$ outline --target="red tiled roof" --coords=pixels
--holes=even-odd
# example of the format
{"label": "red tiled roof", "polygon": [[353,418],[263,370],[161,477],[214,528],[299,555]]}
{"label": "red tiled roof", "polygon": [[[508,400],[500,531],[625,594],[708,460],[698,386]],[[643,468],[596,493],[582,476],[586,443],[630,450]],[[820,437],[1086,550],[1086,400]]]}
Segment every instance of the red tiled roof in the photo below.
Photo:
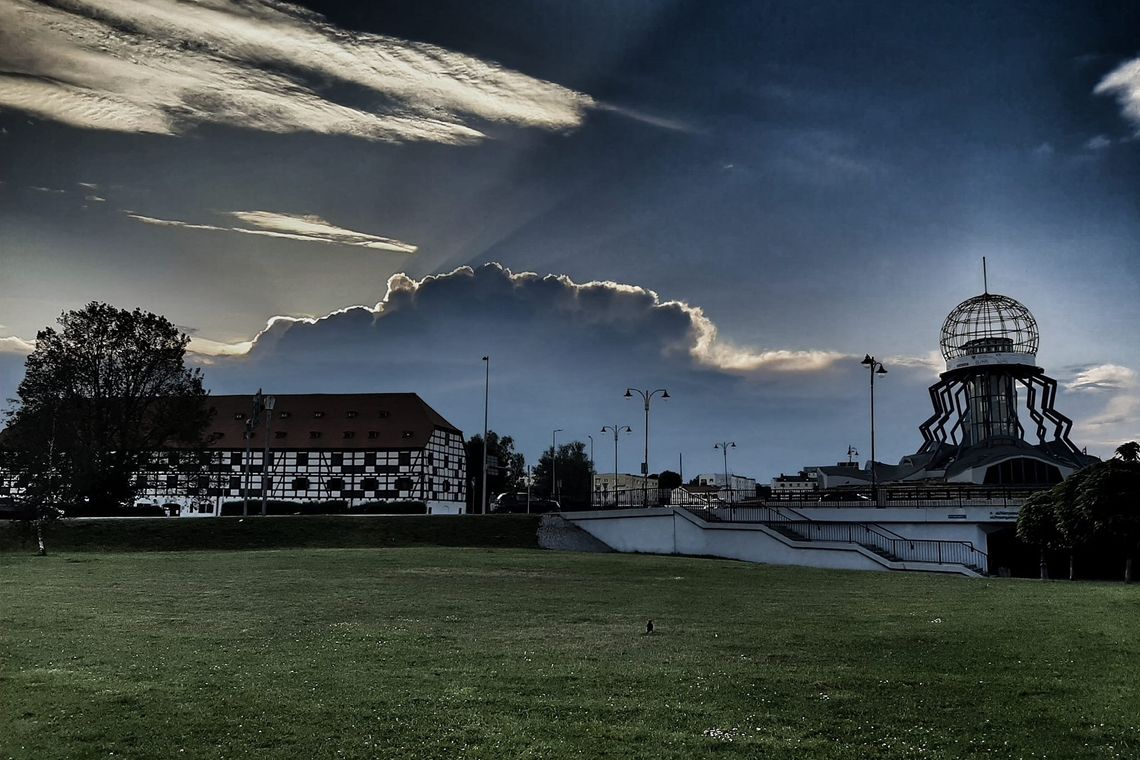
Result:
{"label": "red tiled roof", "polygon": [[[438,428],[460,434],[460,430],[446,420],[414,393],[380,393],[372,394],[276,394],[269,441],[271,449],[412,449],[425,447],[433,431]],[[212,436],[211,449],[236,449],[244,447],[243,433],[253,410],[253,395],[209,396],[208,403],[216,412],[207,430]],[[260,449],[265,443],[267,412],[263,412],[253,437],[252,446]]]}

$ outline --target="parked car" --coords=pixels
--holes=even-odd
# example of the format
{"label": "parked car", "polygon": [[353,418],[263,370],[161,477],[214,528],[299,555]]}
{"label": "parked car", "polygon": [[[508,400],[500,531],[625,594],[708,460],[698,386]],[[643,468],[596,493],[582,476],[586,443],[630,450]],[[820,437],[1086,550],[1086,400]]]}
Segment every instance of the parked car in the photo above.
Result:
{"label": "parked car", "polygon": [[524,492],[519,493],[501,493],[491,501],[490,509],[492,513],[538,513],[557,512],[561,511],[559,503],[555,500],[529,496]]}

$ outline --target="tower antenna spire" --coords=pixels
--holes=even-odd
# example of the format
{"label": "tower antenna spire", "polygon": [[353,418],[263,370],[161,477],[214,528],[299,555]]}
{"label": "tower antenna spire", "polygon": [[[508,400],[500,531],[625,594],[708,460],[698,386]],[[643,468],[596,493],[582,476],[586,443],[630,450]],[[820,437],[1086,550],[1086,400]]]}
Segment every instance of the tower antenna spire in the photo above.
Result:
{"label": "tower antenna spire", "polygon": [[986,263],[986,257],[983,256],[982,259],[983,271],[984,293],[988,295],[988,281]]}

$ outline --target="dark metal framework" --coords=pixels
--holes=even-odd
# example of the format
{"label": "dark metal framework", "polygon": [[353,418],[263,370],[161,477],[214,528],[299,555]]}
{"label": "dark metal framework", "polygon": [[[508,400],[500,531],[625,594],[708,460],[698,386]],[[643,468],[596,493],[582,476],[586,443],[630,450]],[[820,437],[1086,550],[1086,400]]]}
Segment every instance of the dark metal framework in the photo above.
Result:
{"label": "dark metal framework", "polygon": [[1009,352],[1035,355],[1038,349],[1039,335],[1036,319],[1023,304],[1007,296],[985,293],[962,302],[949,313],[942,327],[940,343],[942,354],[947,361],[963,356],[982,353]]}
{"label": "dark metal framework", "polygon": [[[983,369],[968,368],[944,373],[938,382],[928,388],[935,413],[919,426],[924,442],[918,453],[930,453],[946,443],[961,446],[1004,437],[1024,438],[1025,430],[1014,412],[1011,417],[1012,421],[971,419],[970,390],[971,382],[995,376],[995,367]],[[1039,444],[1046,445],[1056,441],[1069,453],[1080,456],[1080,450],[1068,439],[1073,422],[1054,408],[1058,384],[1039,368],[1022,365],[1001,365],[1000,372],[1025,390],[1025,407],[1034,425],[1034,432]],[[980,425],[989,429],[978,430]]]}

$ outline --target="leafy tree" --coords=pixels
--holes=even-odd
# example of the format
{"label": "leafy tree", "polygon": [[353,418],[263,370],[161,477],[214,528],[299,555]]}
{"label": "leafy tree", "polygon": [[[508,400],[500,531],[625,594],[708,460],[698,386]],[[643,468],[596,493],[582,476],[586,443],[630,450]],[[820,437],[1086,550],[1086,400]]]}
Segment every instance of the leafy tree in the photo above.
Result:
{"label": "leafy tree", "polygon": [[1115,456],[1125,462],[1136,462],[1140,461],[1140,443],[1133,441],[1121,444],[1115,451]]}
{"label": "leafy tree", "polygon": [[1017,528],[1017,536],[1027,542],[1036,544],[1042,548],[1042,573],[1045,578],[1044,553],[1045,549],[1067,549],[1070,553],[1070,579],[1074,575],[1073,553],[1076,548],[1094,543],[1108,546],[1124,553],[1125,561],[1125,581],[1131,581],[1133,560],[1140,551],[1140,462],[1114,459],[1088,466],[1049,490],[1036,493],[1021,506]]}
{"label": "leafy tree", "polygon": [[1016,529],[1016,534],[1022,541],[1038,546],[1040,551],[1040,576],[1042,580],[1048,580],[1048,570],[1046,560],[1046,550],[1057,548],[1061,540],[1056,518],[1052,490],[1035,492],[1023,503],[1019,511]]}
{"label": "leafy tree", "polygon": [[663,470],[658,476],[658,487],[661,489],[667,489],[671,490],[682,485],[682,476],[678,473],[668,470]]}
{"label": "leafy tree", "polygon": [[[591,495],[594,474],[585,444],[581,440],[559,445],[554,470],[558,483],[557,494],[562,506],[588,506],[591,502]],[[547,449],[542,455],[534,471],[534,482],[533,493],[544,498],[551,495],[551,449]]]}
{"label": "leafy tree", "polygon": [[26,500],[44,510],[52,505],[87,506],[96,509],[116,507],[134,499],[136,474],[166,445],[191,446],[200,444],[210,416],[200,370],[185,367],[184,357],[189,338],[163,317],[139,310],[127,311],[94,301],[82,309],[61,314],[58,330],[49,326],[37,334],[35,349],[26,360],[24,380],[19,384],[17,405],[10,413],[3,443],[5,467]]}
{"label": "leafy tree", "polygon": [[[516,451],[512,436],[501,436],[492,430],[487,432],[488,475],[488,510],[491,499],[500,493],[520,490],[525,488],[525,456]],[[483,436],[476,433],[466,443],[468,482],[472,485],[468,492],[467,503],[469,512],[479,511],[482,505]]]}

